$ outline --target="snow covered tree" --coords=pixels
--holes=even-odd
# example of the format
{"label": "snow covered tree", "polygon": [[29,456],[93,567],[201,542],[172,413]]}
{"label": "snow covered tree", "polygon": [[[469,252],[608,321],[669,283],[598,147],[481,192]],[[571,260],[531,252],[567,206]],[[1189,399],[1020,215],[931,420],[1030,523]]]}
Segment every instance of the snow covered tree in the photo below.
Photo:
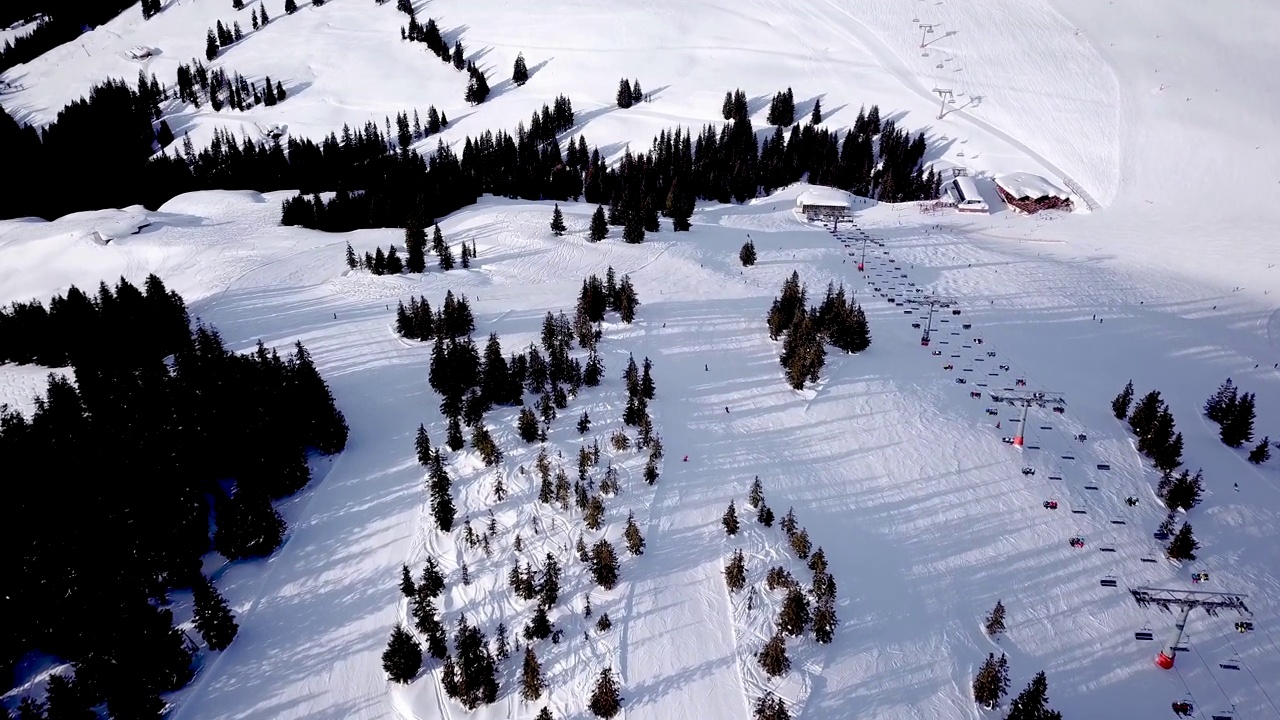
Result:
{"label": "snow covered tree", "polygon": [[750,239],[741,248],[739,254],[739,258],[743,266],[753,266],[757,260],[757,256],[754,244]]}
{"label": "snow covered tree", "polygon": [[211,650],[220,651],[229,646],[237,634],[238,626],[225,600],[209,580],[202,575],[193,588],[194,598],[194,625]]}
{"label": "snow covered tree", "polygon": [[620,690],[616,680],[610,668],[605,668],[600,673],[588,703],[588,708],[596,717],[608,720],[619,714],[624,699],[620,694]]}
{"label": "snow covered tree", "polygon": [[624,533],[629,553],[636,556],[642,555],[644,551],[645,541],[639,529],[634,520],[634,512],[629,513]]}
{"label": "snow covered tree", "polygon": [[589,239],[593,242],[598,242],[603,240],[609,233],[609,226],[607,222],[603,206],[597,206],[597,207],[591,218],[589,230]]}
{"label": "snow covered tree", "polygon": [[1128,415],[1134,392],[1132,380],[1130,380],[1125,387],[1113,400],[1111,405],[1114,416],[1119,420],[1124,420]]}
{"label": "snow covered tree", "polygon": [[456,691],[449,693],[469,710],[495,702],[498,694],[497,664],[488,646],[487,639],[479,628],[468,623],[463,614],[459,617],[454,638],[455,655],[453,659]]}
{"label": "snow covered tree", "polygon": [[759,476],[755,476],[749,492],[748,503],[751,508],[758,509],[763,505],[764,501],[763,488]]}
{"label": "snow covered tree", "polygon": [[541,666],[532,646],[527,645],[522,666],[521,683],[521,697],[526,701],[533,701],[539,699],[546,688],[546,682],[543,676]]}
{"label": "snow covered tree", "polygon": [[1248,456],[1249,463],[1257,464],[1261,464],[1266,462],[1270,459],[1271,443],[1268,436],[1264,436],[1260,442],[1251,451]]}
{"label": "snow covered tree", "polygon": [[722,517],[722,523],[725,529],[727,535],[732,536],[736,535],[739,530],[739,521],[737,516],[737,512],[734,501],[731,500],[730,504]]}
{"label": "snow covered tree", "polygon": [[976,703],[988,710],[994,710],[999,704],[1001,699],[1007,694],[1009,683],[1007,659],[1003,653],[998,660],[993,653],[989,653],[988,657],[980,668],[973,681],[973,696]]}
{"label": "snow covered tree", "polygon": [[388,645],[382,656],[382,665],[390,681],[401,684],[407,684],[416,676],[422,666],[422,656],[421,647],[408,631],[402,625],[397,624],[391,634]]}
{"label": "snow covered tree", "polygon": [[564,220],[562,212],[559,207],[558,203],[555,203],[552,218],[550,223],[550,227],[554,236],[559,237],[563,235],[566,230],[566,226]]}
{"label": "snow covered tree", "polygon": [[996,637],[1005,631],[1005,609],[1001,600],[997,600],[997,602],[989,613],[984,621],[984,629],[987,634],[992,637]]}
{"label": "snow covered tree", "polygon": [[745,587],[746,579],[746,573],[745,558],[741,549],[736,549],[725,568],[724,573],[727,586],[731,592],[735,592],[739,591]]}
{"label": "snow covered tree", "polygon": [[771,692],[766,691],[755,703],[753,716],[754,720],[790,720],[790,716],[784,701],[776,696]]}
{"label": "snow covered tree", "polygon": [[1197,558],[1195,552],[1201,545],[1195,540],[1190,524],[1185,522],[1172,539],[1166,550],[1166,555],[1173,560],[1182,560],[1193,561]]}
{"label": "snow covered tree", "polygon": [[774,678],[788,673],[791,667],[791,662],[787,652],[785,639],[780,633],[774,635],[762,648],[756,655],[758,663],[768,677]]}
{"label": "snow covered tree", "polygon": [[788,592],[784,600],[777,622],[778,632],[797,637],[803,634],[811,619],[811,609],[807,598],[802,590],[798,587],[792,587]]}
{"label": "snow covered tree", "polygon": [[1029,684],[1013,701],[1010,706],[1010,712],[1005,720],[1063,720],[1060,713],[1048,707],[1047,688],[1047,680],[1045,674],[1042,670],[1033,679]]}
{"label": "snow covered tree", "polygon": [[602,539],[593,546],[591,558],[591,573],[596,583],[605,590],[611,590],[616,586],[618,579],[618,558],[612,545],[606,540]]}
{"label": "snow covered tree", "polygon": [[523,86],[529,80],[529,72],[524,58],[522,53],[518,53],[516,60],[514,61],[512,81],[517,87]]}

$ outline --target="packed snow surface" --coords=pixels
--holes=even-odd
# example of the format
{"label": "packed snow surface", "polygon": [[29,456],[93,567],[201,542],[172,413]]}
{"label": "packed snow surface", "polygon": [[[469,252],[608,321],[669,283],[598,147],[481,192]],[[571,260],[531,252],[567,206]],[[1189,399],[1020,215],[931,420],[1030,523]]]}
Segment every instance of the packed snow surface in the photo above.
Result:
{"label": "packed snow surface", "polygon": [[[145,23],[136,9],[0,77],[18,89],[0,100],[18,121],[41,125],[106,76],[134,80],[140,69],[171,85],[178,64],[203,55],[206,29],[238,19],[247,36],[211,63],[252,78],[281,80],[289,99],[248,112],[170,107],[165,120],[199,147],[221,126],[257,137],[268,127],[311,138],[433,104],[451,119],[444,141],[514,126],[561,93],[573,99],[580,133],[609,158],[645,150],[659,130],[718,122],[724,91],[743,88],[759,129],[772,93],[792,87],[801,119],[820,98],[827,127],[847,128],[864,104],[929,139],[928,161],[969,167],[982,191],[997,177],[1027,172],[1082,197],[1077,213],[1020,217],[994,202],[992,216],[921,215],[915,206],[856,205],[858,227],[871,235],[865,276],[855,270],[861,235],[802,224],[792,211],[803,185],[743,206],[702,205],[687,236],[662,231],[638,245],[583,240],[592,206],[562,203],[570,233],[551,237],[548,204],[488,199],[440,221],[448,242],[475,241],[480,254],[471,269],[377,278],[342,264],[347,241],[360,253],[403,240],[397,229],[331,235],[278,226],[281,193],[211,192],[179,196],[155,211],[133,208],[0,222],[0,303],[157,273],[236,348],[306,342],[353,429],[349,446],[284,512],[292,524],[287,544],[268,561],[211,568],[239,618],[242,635],[173,700],[179,720],[460,718],[467,714],[440,693],[435,662],[408,688],[389,688],[378,661],[391,626],[404,615],[398,568],[437,555],[450,574],[445,623],[464,612],[491,635],[498,621],[519,629],[529,612],[505,587],[518,532],[531,560],[553,551],[568,567],[555,620],[565,641],[538,645],[557,717],[585,717],[585,696],[602,666],[619,674],[628,717],[741,720],[763,688],[774,689],[800,718],[977,718],[968,685],[987,652],[1008,653],[1015,694],[1038,669],[1048,672],[1050,702],[1068,718],[1167,718],[1172,700],[1193,698],[1202,716],[1232,707],[1240,720],[1278,716],[1280,491],[1274,464],[1249,466],[1199,414],[1203,401],[1226,376],[1258,397],[1257,433],[1279,436],[1280,282],[1277,127],[1280,6],[1264,2],[1211,3],[1081,0],[906,2],[655,0],[645,3],[546,1],[527,11],[500,0],[443,0],[415,4],[488,73],[495,94],[478,108],[462,103],[465,77],[398,36],[406,18],[390,4],[335,0],[285,16],[279,1],[266,2],[273,21],[257,32],[226,3],[179,0]],[[391,326],[397,301],[424,294],[436,306],[448,288],[471,298],[479,340],[496,331],[508,353],[534,342],[546,311],[571,313],[583,278],[609,268],[633,276],[642,304],[635,323],[605,325],[606,384],[577,396],[554,424],[547,445],[571,466],[581,440],[572,422],[585,409],[624,483],[598,536],[616,542],[631,511],[649,544],[641,557],[622,556],[620,586],[599,592],[572,555],[581,520],[536,503],[527,471],[537,450],[516,438],[513,411],[497,409],[486,419],[508,458],[496,471],[465,451],[450,460],[460,518],[499,523],[492,559],[434,532],[411,442],[420,422],[439,443],[445,427],[426,381],[429,347],[397,338]],[[752,657],[770,631],[778,601],[760,582],[772,564],[808,578],[776,529],[761,528],[744,504],[755,475],[779,516],[790,507],[828,557],[838,586],[839,628],[832,646],[792,641],[793,671],[776,684],[765,680]],[[1106,404],[1131,377],[1138,392],[1161,389],[1186,439],[1186,467],[1205,469],[1206,500],[1188,516],[1203,547],[1197,562],[1173,566],[1150,535],[1161,518],[1151,472]],[[867,309],[875,343],[860,356],[829,355],[821,383],[800,393],[787,389],[763,321],[771,299],[794,269],[816,303],[828,282],[844,282]],[[1132,639],[1145,626],[1162,639],[1173,618],[1135,605],[1125,589],[1142,585],[1246,592],[1257,630],[1236,635],[1230,615],[1193,614],[1175,672],[1153,667],[1157,643]],[[643,455],[606,448],[625,402],[619,376],[628,354],[653,359],[658,392],[651,411],[667,452],[657,486],[642,482]],[[1064,415],[1035,410],[1022,454],[1004,445],[1012,410],[969,395],[1017,380],[1066,395]],[[919,345],[921,311],[884,301],[919,292],[953,297],[964,314],[934,316],[937,356]],[[46,369],[1,367],[0,400],[28,410]],[[531,718],[541,706],[517,701],[518,661],[505,665],[501,701],[476,717]],[[757,599],[726,593],[720,569],[735,546],[745,551]],[[1009,633],[995,645],[978,628],[996,598],[1009,608]],[[652,100],[621,111],[612,102],[620,77],[639,79]],[[586,593],[615,629],[583,639]],[[718,521],[731,499],[740,510],[744,533],[726,539]],[[521,51],[533,77],[518,89],[506,77]],[[750,235],[760,262],[742,269],[736,253]],[[491,496],[499,472],[511,493],[505,502]],[[159,51],[141,62],[127,56],[138,45]],[[457,581],[464,560],[474,582]]]}

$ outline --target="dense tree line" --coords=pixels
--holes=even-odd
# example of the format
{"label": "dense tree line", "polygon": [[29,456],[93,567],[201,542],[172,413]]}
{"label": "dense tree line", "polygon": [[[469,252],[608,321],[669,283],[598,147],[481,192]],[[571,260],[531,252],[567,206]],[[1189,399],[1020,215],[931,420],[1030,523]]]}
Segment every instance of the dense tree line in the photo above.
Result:
{"label": "dense tree line", "polygon": [[826,357],[825,345],[829,344],[848,353],[861,352],[869,347],[871,340],[865,313],[854,300],[847,298],[842,283],[838,288],[829,283],[824,300],[818,308],[807,307],[807,288],[800,283],[798,273],[794,272],[784,283],[781,293],[772,304],[767,319],[770,338],[774,340],[784,339],[780,362],[785,370],[790,386],[798,390],[818,379]]}
{"label": "dense tree line", "polygon": [[54,375],[31,417],[0,409],[0,455],[16,460],[24,480],[7,488],[6,507],[25,522],[3,524],[0,551],[12,582],[0,599],[0,673],[11,680],[15,662],[27,652],[39,651],[73,663],[79,689],[96,704],[104,700],[112,717],[154,717],[162,708],[160,696],[190,680],[193,648],[173,624],[165,599],[174,588],[196,588],[196,625],[211,648],[225,647],[235,632],[225,605],[199,575],[203,556],[212,548],[232,560],[269,554],[281,543],[285,527],[271,502],[300,490],[311,479],[306,452],[338,453],[346,444],[347,426],[303,345],[286,358],[262,346],[244,356],[228,350],[215,329],[202,325],[191,329],[184,300],[152,275],[141,290],[122,279],[113,289],[102,283],[92,297],[74,287],[47,305],[32,301],[0,312],[0,359],[72,367],[75,383]]}
{"label": "dense tree line", "polygon": [[1134,391],[1131,380],[1112,402],[1112,410],[1117,419],[1127,419],[1129,425],[1138,440],[1137,449],[1151,460],[1156,468],[1167,474],[1171,473],[1182,464],[1183,438],[1181,433],[1177,431],[1173,417],[1160,392],[1153,390],[1133,404]]}
{"label": "dense tree line", "polygon": [[[174,93],[178,100],[191,104],[198,109],[206,101],[214,112],[220,112],[224,106],[243,112],[257,105],[273,106],[285,100],[287,94],[281,82],[272,82],[270,76],[266,77],[261,85],[251,82],[235,71],[229,77],[224,68],[209,69],[199,59],[193,59],[190,64],[183,63],[178,66]],[[159,117],[159,101],[168,98],[168,89],[158,89],[153,75],[150,88],[139,81],[139,93],[145,101],[150,101]],[[158,140],[162,148],[172,142],[172,134],[168,141]]]}

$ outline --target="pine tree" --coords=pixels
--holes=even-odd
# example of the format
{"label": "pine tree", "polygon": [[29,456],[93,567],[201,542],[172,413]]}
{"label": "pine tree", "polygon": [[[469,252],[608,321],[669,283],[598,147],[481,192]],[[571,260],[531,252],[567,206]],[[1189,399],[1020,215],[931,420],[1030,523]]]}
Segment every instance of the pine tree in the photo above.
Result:
{"label": "pine tree", "polygon": [[205,56],[207,60],[211,62],[217,57],[219,50],[219,42],[212,28],[207,31]]}
{"label": "pine tree", "polygon": [[1268,436],[1264,436],[1260,442],[1251,451],[1248,456],[1248,462],[1255,464],[1261,464],[1266,462],[1270,459],[1271,444]]}
{"label": "pine tree", "polygon": [[1011,702],[1010,713],[1005,720],[1062,720],[1061,713],[1048,708],[1047,687],[1047,681],[1044,671],[1038,673],[1024,690]]}
{"label": "pine tree", "polygon": [[611,590],[616,586],[618,579],[618,558],[612,545],[606,540],[602,539],[593,546],[591,558],[591,573],[596,583],[605,590]]}
{"label": "pine tree", "polygon": [[1124,420],[1128,415],[1134,392],[1131,379],[1125,387],[1113,400],[1111,405],[1114,416],[1120,420]]}
{"label": "pine tree", "polygon": [[612,627],[612,622],[608,615],[608,612],[602,613],[596,624],[596,628],[599,633],[608,632]]}
{"label": "pine tree", "polygon": [[774,513],[767,504],[762,504],[757,511],[757,521],[766,527],[772,527],[774,520]]}
{"label": "pine tree", "polygon": [[516,60],[514,62],[512,80],[517,87],[523,86],[529,80],[529,72],[524,58],[522,53],[518,53]]}
{"label": "pine tree", "polygon": [[426,242],[425,231],[415,223],[411,222],[405,226],[404,238],[407,255],[405,264],[408,272],[413,273],[422,273],[426,271],[425,260],[425,254]]}
{"label": "pine tree", "polygon": [[462,249],[460,255],[460,261],[462,269],[469,269],[471,264],[471,257],[470,246],[464,241],[462,244]]}
{"label": "pine tree", "polygon": [[1237,448],[1254,439],[1255,406],[1255,393],[1242,393],[1236,402],[1226,410],[1227,414],[1222,423],[1220,435],[1222,442],[1230,447]]}
{"label": "pine tree", "polygon": [[789,541],[793,551],[794,551],[799,559],[804,560],[808,558],[812,549],[811,541],[808,533],[806,529],[801,528],[800,530],[789,535]]}
{"label": "pine tree", "polygon": [[260,22],[262,26],[266,26],[270,21],[270,19],[265,8],[264,3],[260,2],[258,10],[259,14]]}
{"label": "pine tree", "polygon": [[350,270],[355,270],[358,266],[358,261],[354,251],[349,242],[346,245],[345,261]]}
{"label": "pine tree", "polygon": [[225,600],[209,580],[202,575],[193,588],[194,596],[194,625],[211,650],[220,651],[229,646],[238,632],[238,626]]}
{"label": "pine tree", "polygon": [[748,240],[740,249],[739,258],[743,266],[749,267],[754,265],[757,260],[756,250],[752,241]]}
{"label": "pine tree", "polygon": [[1009,682],[1007,659],[1003,653],[998,660],[993,653],[989,653],[988,657],[979,670],[974,679],[972,688],[974,701],[988,710],[994,710],[999,704],[1001,699],[1007,694]]}
{"label": "pine tree", "polygon": [[737,512],[734,501],[731,500],[730,504],[722,517],[722,523],[728,536],[733,536],[737,534],[739,530],[739,521],[737,516]]}
{"label": "pine tree", "polygon": [[566,229],[562,212],[556,202],[554,207],[553,214],[550,224],[550,228],[554,236],[559,237],[563,235]]}
{"label": "pine tree", "polygon": [[422,654],[421,647],[408,631],[398,623],[393,630],[387,647],[382,656],[382,662],[384,670],[392,682],[406,684],[412,680],[420,670],[422,662]]}
{"label": "pine tree", "polygon": [[544,706],[535,718],[535,720],[556,720],[554,716],[548,706]]}
{"label": "pine tree", "polygon": [[759,509],[764,503],[763,487],[759,477],[755,476],[749,492],[748,505],[754,509]]}
{"label": "pine tree", "polygon": [[298,8],[296,0],[285,0],[284,9],[287,14],[294,14]]}
{"label": "pine tree", "polygon": [[1190,524],[1184,522],[1178,533],[1174,536],[1166,550],[1167,556],[1173,560],[1183,560],[1192,561],[1196,560],[1195,552],[1200,546],[1194,537]]}
{"label": "pine tree", "polygon": [[607,719],[614,717],[620,713],[624,699],[620,694],[620,690],[610,668],[604,668],[598,678],[589,701],[588,708],[596,717]]}
{"label": "pine tree", "polygon": [[445,587],[444,574],[440,571],[438,563],[433,556],[428,556],[422,575],[422,579],[418,586],[419,593],[431,598],[438,597],[443,591]]}
{"label": "pine tree", "polygon": [[632,106],[641,103],[644,99],[644,95],[639,82],[638,79],[633,79],[632,84]]}
{"label": "pine tree", "polygon": [[834,597],[825,597],[820,599],[813,613],[812,624],[814,639],[820,644],[828,644],[832,642],[838,621],[834,606]]}
{"label": "pine tree", "polygon": [[415,450],[418,463],[425,468],[430,468],[432,457],[432,449],[429,437],[424,425],[420,424],[416,434],[415,443]]}
{"label": "pine tree", "polygon": [[584,514],[584,523],[588,529],[595,531],[602,527],[604,518],[605,508],[603,501],[599,496],[594,496],[588,500]]}
{"label": "pine tree", "polygon": [[769,678],[779,677],[789,672],[792,665],[787,653],[785,640],[780,633],[774,635],[757,654],[757,659],[760,666]]}
{"label": "pine tree", "polygon": [[626,541],[629,553],[635,556],[642,555],[644,551],[645,541],[639,529],[634,520],[634,513],[630,512],[628,517],[624,533],[624,537]]}
{"label": "pine tree", "polygon": [[757,701],[754,710],[754,720],[790,720],[790,716],[784,701],[776,696],[771,692],[766,691]]}
{"label": "pine tree", "polygon": [[745,587],[746,579],[746,572],[745,559],[741,549],[736,549],[725,568],[724,573],[727,586],[731,592],[737,592]]}
{"label": "pine tree", "polygon": [[984,628],[986,633],[990,636],[994,637],[999,635],[1005,631],[1005,609],[1001,600],[997,600],[997,602],[984,621]]}
{"label": "pine tree", "polygon": [[415,596],[417,592],[417,588],[415,584],[407,564],[402,564],[402,574],[400,582],[400,592],[407,598],[411,598]]}
{"label": "pine tree", "polygon": [[643,216],[639,213],[630,213],[624,224],[623,237],[624,242],[632,244],[638,244],[643,242],[645,238],[645,229],[643,223]]}
{"label": "pine tree", "polygon": [[438,256],[439,266],[442,271],[448,271],[454,269],[455,265],[454,257],[451,248],[446,244],[442,244],[438,252]]}
{"label": "pine tree", "polygon": [[46,688],[47,720],[98,720],[99,716],[93,709],[95,703],[89,692],[75,678],[62,674],[49,674]]}
{"label": "pine tree", "polygon": [[579,433],[584,434],[590,430],[590,419],[587,411],[584,411],[580,417],[576,426]]}
{"label": "pine tree", "polygon": [[777,625],[779,632],[797,637],[803,634],[811,619],[811,610],[808,600],[803,591],[796,587],[792,587],[788,592],[779,615]]}
{"label": "pine tree", "polygon": [[609,227],[607,223],[603,206],[598,206],[592,216],[589,231],[589,237],[592,242],[598,242],[604,239],[609,233]]}
{"label": "pine tree", "polygon": [[1227,378],[1207,401],[1204,407],[1204,414],[1211,420],[1220,425],[1227,419],[1238,400],[1238,390],[1234,385],[1231,378]]}
{"label": "pine tree", "polygon": [[726,91],[721,110],[722,112],[722,118],[727,121],[734,119],[734,100],[732,91]]}
{"label": "pine tree", "polygon": [[810,124],[815,127],[821,124],[823,119],[822,115],[820,98],[815,100],[815,102],[810,119]]}
{"label": "pine tree", "polygon": [[521,697],[526,701],[538,700],[546,688],[546,682],[543,676],[541,666],[532,646],[526,646],[522,669]]}
{"label": "pine tree", "polygon": [[616,103],[619,108],[624,109],[630,108],[633,103],[633,97],[630,82],[625,78],[620,80],[616,96]]}
{"label": "pine tree", "polygon": [[458,416],[454,415],[449,418],[447,427],[446,446],[452,451],[456,452],[461,450],[465,447],[465,443],[462,432],[460,420]]}
{"label": "pine tree", "polygon": [[533,443],[537,438],[539,426],[538,425],[538,420],[532,409],[525,405],[520,412],[517,426],[519,435],[526,443]]}

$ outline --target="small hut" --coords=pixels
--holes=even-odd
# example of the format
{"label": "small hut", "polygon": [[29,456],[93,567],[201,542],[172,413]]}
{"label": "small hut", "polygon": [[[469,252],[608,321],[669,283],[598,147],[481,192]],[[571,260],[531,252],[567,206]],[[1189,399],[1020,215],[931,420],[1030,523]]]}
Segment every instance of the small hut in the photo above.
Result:
{"label": "small hut", "polygon": [[1062,210],[1071,211],[1074,207],[1069,193],[1059,188],[1043,177],[1023,172],[1018,172],[996,178],[995,183],[999,195],[1010,207],[1027,214],[1034,214],[1043,210]]}

